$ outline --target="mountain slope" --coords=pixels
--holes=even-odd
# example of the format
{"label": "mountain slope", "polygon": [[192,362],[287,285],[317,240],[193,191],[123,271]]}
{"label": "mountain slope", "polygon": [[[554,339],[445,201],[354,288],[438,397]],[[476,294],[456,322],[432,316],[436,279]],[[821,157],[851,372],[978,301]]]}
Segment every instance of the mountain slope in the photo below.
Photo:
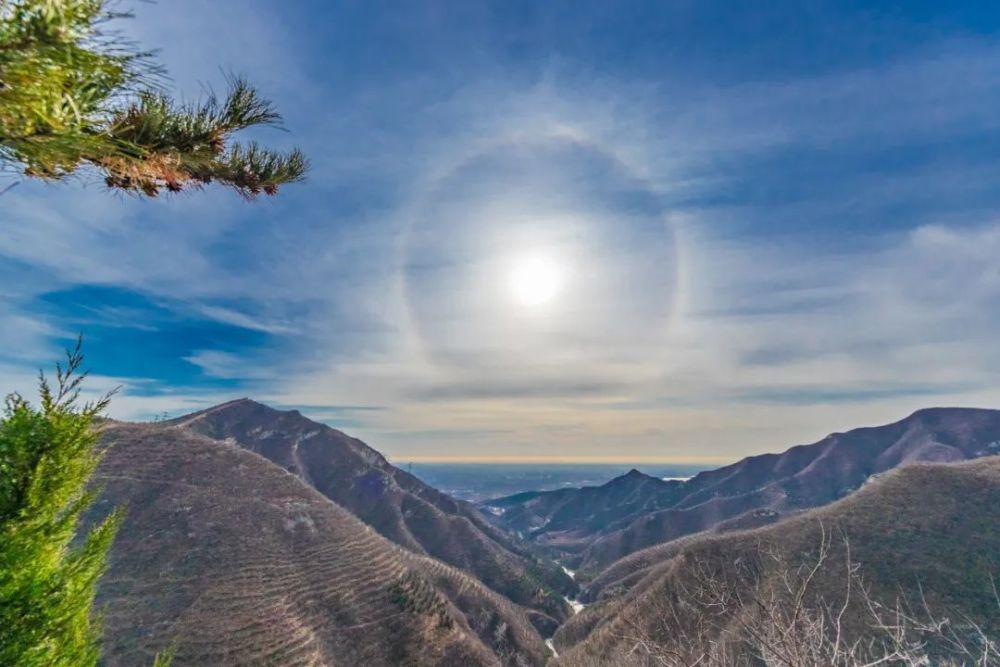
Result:
{"label": "mountain slope", "polygon": [[501,665],[542,665],[547,653],[540,637],[521,609],[453,567],[398,547],[295,477],[254,453],[169,425],[110,424],[102,439],[109,447],[95,480],[103,489],[91,520],[115,506],[127,505],[127,518],[112,551],[109,571],[101,581],[97,605],[106,611],[105,659],[110,666],[151,664],[151,655],[177,639],[177,665],[426,665],[430,666]]}
{"label": "mountain slope", "polygon": [[230,442],[262,456],[290,471],[319,492],[349,510],[387,538],[416,553],[429,555],[469,572],[491,588],[519,604],[540,612],[532,617],[537,626],[549,633],[572,613],[562,596],[575,592],[576,584],[551,562],[533,553],[532,548],[485,519],[475,506],[451,498],[388,463],[384,457],[364,443],[330,427],[309,420],[296,411],[279,411],[246,398],[167,422],[171,426]]}
{"label": "mountain slope", "polygon": [[[732,582],[732,590],[748,598],[748,580],[738,573],[752,571],[757,580],[785,585],[778,563],[794,566],[810,563],[824,534],[834,536],[830,559],[811,583],[813,595],[806,604],[818,605],[820,595],[836,609],[844,598],[846,551],[839,542],[842,536],[849,540],[851,561],[859,565],[866,582],[877,596],[892,601],[901,591],[922,594],[939,618],[972,619],[994,634],[1000,629],[1000,610],[990,583],[1000,567],[1000,457],[946,465],[912,465],[892,471],[847,498],[768,527],[719,535],[695,535],[636,553],[606,570],[587,593],[599,601],[561,627],[554,640],[561,657],[555,664],[572,666],[661,664],[636,653],[636,636],[658,645],[662,652],[676,651],[679,656],[691,647],[680,645],[682,634],[665,619],[679,619],[680,624],[694,623],[691,607],[684,606],[678,591],[691,590],[691,584],[708,571],[715,580]],[[718,642],[735,621],[725,616],[713,616],[706,642]],[[845,627],[856,633],[868,617],[866,609],[849,606]],[[862,605],[856,594],[852,604]]]}
{"label": "mountain slope", "polygon": [[585,573],[595,573],[618,559],[646,547],[705,530],[757,526],[775,521],[785,515],[829,503],[853,492],[873,476],[909,463],[961,461],[1000,452],[1000,411],[958,408],[934,408],[919,411],[896,423],[832,434],[817,443],[794,447],[781,454],[754,456],[716,470],[703,472],[687,482],[657,480],[634,471],[603,486],[544,493],[522,494],[483,503],[501,514],[499,522],[509,528],[522,531],[539,542],[575,559],[570,561]]}

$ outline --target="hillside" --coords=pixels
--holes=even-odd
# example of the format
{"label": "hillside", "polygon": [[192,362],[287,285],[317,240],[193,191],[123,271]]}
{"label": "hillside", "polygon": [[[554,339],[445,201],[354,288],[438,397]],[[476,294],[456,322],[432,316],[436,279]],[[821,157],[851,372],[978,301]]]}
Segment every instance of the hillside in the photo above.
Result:
{"label": "hillside", "polygon": [[686,482],[657,480],[635,470],[600,487],[522,494],[483,503],[499,515],[498,522],[553,550],[587,576],[595,574],[617,560],[646,547],[702,531],[760,526],[800,511],[830,503],[851,493],[875,475],[914,462],[949,462],[965,460],[1000,452],[1000,411],[958,408],[934,408],[919,411],[896,423],[832,434],[817,443],[794,447],[782,453],[748,457],[732,465],[701,473]]}
{"label": "hillside", "polygon": [[[908,466],[884,475],[848,498],[768,527],[719,535],[698,535],[650,548],[615,564],[592,584],[589,596],[600,600],[563,626],[554,639],[560,653],[559,666],[676,664],[655,660],[636,644],[640,640],[660,655],[686,656],[692,649],[723,645],[723,634],[739,626],[752,611],[734,604],[724,612],[714,607],[707,627],[692,611],[689,592],[707,575],[727,587],[731,599],[750,599],[767,585],[782,590],[788,571],[803,580],[818,552],[824,533],[831,539],[828,560],[811,582],[805,608],[818,609],[824,601],[838,610],[845,599],[847,549],[842,540],[848,539],[851,559],[876,598],[892,601],[904,590],[920,616],[919,590],[938,618],[950,618],[961,626],[968,617],[992,633],[1000,632],[1000,609],[990,584],[1000,565],[1000,456],[956,464]],[[864,631],[868,614],[856,587],[844,616],[845,633],[853,637]]]}
{"label": "hillside", "polygon": [[313,665],[426,666],[505,665],[524,667],[543,664],[547,651],[524,611],[457,569],[398,547],[297,478],[252,452],[171,425],[109,425],[102,439],[109,447],[95,480],[103,489],[91,519],[115,506],[127,505],[127,517],[111,553],[110,568],[100,584],[98,606],[105,610],[106,637],[105,656],[108,666],[150,665],[153,653],[177,639],[177,665]]}
{"label": "hillside", "polygon": [[[853,555],[878,591],[926,589],[930,601],[945,612],[990,618],[989,574],[999,571],[1000,457],[940,466],[918,465],[919,460],[952,461],[982,457],[999,448],[1000,413],[986,410],[924,410],[890,426],[855,430],[780,454],[749,458],[684,482],[659,480],[635,470],[602,486],[518,495],[486,503],[506,529],[493,526],[474,506],[454,500],[395,467],[362,442],[291,411],[284,412],[244,399],[167,422],[108,425],[103,440],[110,447],[97,476],[104,490],[94,515],[127,503],[128,516],[100,589],[99,604],[107,606],[108,665],[148,664],[155,652],[178,638],[178,665],[542,665],[549,656],[541,638],[554,632],[560,665],[641,665],[626,638],[667,649],[680,636],[692,647],[712,636],[687,637],[688,627],[671,627],[663,618],[699,619],[676,596],[706,570],[717,580],[739,588],[747,571],[773,582],[773,561],[761,557],[762,546],[787,561],[810,555],[825,533],[849,536]],[[560,594],[577,590],[566,574],[506,530],[522,531],[569,564],[573,558],[588,568],[578,598],[591,604],[575,617]],[[817,578],[817,587],[836,596],[838,578]]]}
{"label": "hillside", "polygon": [[516,602],[538,612],[532,620],[547,633],[572,613],[562,597],[575,591],[577,586],[557,565],[533,552],[535,548],[487,521],[474,505],[453,499],[388,463],[382,455],[364,443],[330,427],[307,419],[296,411],[279,411],[248,399],[241,399],[168,422],[164,425],[187,430],[220,440],[225,440],[263,456],[292,473],[330,499],[343,506],[387,538],[416,553],[428,555],[472,573],[477,579]]}

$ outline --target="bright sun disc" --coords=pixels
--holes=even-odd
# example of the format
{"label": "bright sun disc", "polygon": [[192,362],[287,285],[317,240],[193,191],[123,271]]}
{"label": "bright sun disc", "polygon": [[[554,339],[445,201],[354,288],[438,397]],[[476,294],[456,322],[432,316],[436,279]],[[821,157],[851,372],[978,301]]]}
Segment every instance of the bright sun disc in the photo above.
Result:
{"label": "bright sun disc", "polygon": [[520,259],[514,264],[509,277],[509,284],[512,296],[516,302],[522,305],[535,307],[549,303],[558,295],[562,288],[564,280],[563,272],[557,263],[546,257],[540,256],[533,256]]}

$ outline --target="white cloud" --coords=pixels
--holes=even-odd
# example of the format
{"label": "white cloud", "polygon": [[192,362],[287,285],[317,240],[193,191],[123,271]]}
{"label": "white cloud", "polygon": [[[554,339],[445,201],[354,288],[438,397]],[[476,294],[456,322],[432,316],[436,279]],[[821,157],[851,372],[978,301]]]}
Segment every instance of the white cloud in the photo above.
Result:
{"label": "white cloud", "polygon": [[[525,457],[543,448],[557,455],[724,456],[784,446],[834,429],[890,419],[932,403],[996,403],[991,383],[1000,366],[993,342],[998,322],[1000,227],[977,211],[956,210],[947,225],[895,220],[850,246],[832,248],[808,235],[820,217],[890,201],[968,192],[991,167],[961,158],[944,173],[937,164],[838,175],[850,185],[817,178],[783,201],[761,201],[739,195],[740,176],[758,169],[742,162],[790,149],[837,152],[900,146],[997,128],[997,46],[961,42],[917,53],[887,65],[793,81],[757,82],[726,88],[579,77],[555,67],[530,85],[496,75],[447,90],[428,77],[399,85],[373,81],[343,99],[302,75],[304,58],[278,10],[257,3],[243,12],[237,33],[227,3],[161,3],[140,8],[134,30],[144,45],[158,46],[184,94],[197,95],[199,81],[219,81],[213,62],[249,73],[297,124],[277,141],[302,143],[314,154],[315,170],[308,185],[288,189],[280,200],[250,205],[215,190],[160,202],[120,201],[93,187],[27,185],[3,195],[0,255],[46,276],[3,291],[12,302],[2,340],[25,364],[48,354],[55,323],[18,308],[40,292],[76,284],[116,285],[182,304],[187,313],[292,340],[284,353],[200,349],[185,358],[211,378],[247,381],[262,399],[303,406],[388,405],[365,418],[364,436],[395,453],[463,451],[464,439],[443,443],[442,432],[475,433],[478,447]],[[551,318],[529,322],[497,295],[499,258],[553,220],[563,220],[565,234],[542,239],[565,253],[572,274]],[[222,396],[129,381],[115,408],[124,416],[193,409]],[[613,185],[659,204],[662,210],[641,215]],[[797,220],[802,236],[767,234],[767,221]],[[654,219],[662,222],[662,235],[621,240]],[[585,172],[580,157],[602,161],[602,171]],[[21,370],[5,369],[0,377],[22,383]],[[424,261],[430,278],[415,275]],[[798,180],[794,165],[782,177]]]}
{"label": "white cloud", "polygon": [[238,311],[217,306],[201,305],[196,309],[200,314],[210,319],[243,328],[273,334],[293,334],[297,332],[296,328],[279,323],[274,323],[260,320]]}

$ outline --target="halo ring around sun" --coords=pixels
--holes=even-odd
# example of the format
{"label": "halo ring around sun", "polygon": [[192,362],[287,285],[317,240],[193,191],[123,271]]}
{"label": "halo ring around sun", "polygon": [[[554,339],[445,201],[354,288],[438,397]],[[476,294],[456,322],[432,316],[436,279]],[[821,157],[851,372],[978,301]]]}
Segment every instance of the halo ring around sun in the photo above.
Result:
{"label": "halo ring around sun", "polygon": [[612,153],[579,138],[558,135],[491,144],[463,159],[432,181],[408,209],[400,253],[399,284],[409,323],[409,333],[427,361],[441,367],[478,373],[511,372],[543,364],[557,369],[561,363],[577,363],[634,348],[639,355],[653,337],[661,336],[673,316],[678,294],[680,254],[678,234],[657,194]]}

